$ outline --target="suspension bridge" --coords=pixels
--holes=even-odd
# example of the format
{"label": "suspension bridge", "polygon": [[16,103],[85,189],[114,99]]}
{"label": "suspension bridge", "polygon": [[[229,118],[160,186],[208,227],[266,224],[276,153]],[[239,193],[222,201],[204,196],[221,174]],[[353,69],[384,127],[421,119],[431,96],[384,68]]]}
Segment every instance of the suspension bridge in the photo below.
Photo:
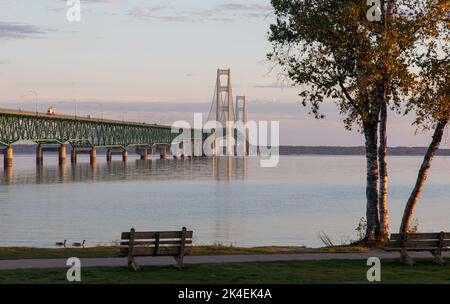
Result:
{"label": "suspension bridge", "polygon": [[[244,155],[248,155],[247,131],[239,132],[234,129],[234,125],[239,121],[245,124],[247,120],[247,112],[245,96],[236,96],[236,102],[233,101],[230,70],[218,69],[214,95],[207,121],[215,121],[214,128],[198,130],[191,129],[187,130],[190,136],[178,142],[173,142],[181,134],[182,130],[174,133],[171,126],[74,116],[0,109],[0,146],[3,151],[4,167],[11,167],[13,162],[13,145],[22,142],[32,142],[37,144],[36,151],[36,164],[42,164],[45,151],[57,152],[60,166],[66,163],[66,148],[69,144],[71,162],[75,163],[79,154],[89,154],[91,163],[95,163],[98,149],[105,149],[108,162],[112,159],[112,155],[122,155],[123,162],[128,160],[128,148],[133,147],[142,160],[147,160],[157,149],[162,159],[167,159],[170,147],[181,149],[182,153],[173,153],[174,158],[180,157],[184,158],[204,155],[202,147],[200,153],[196,153],[196,146],[202,146],[207,134],[214,134],[213,144],[214,156],[237,154],[239,147],[243,149]],[[195,137],[199,130],[201,134],[200,138]],[[227,143],[224,148],[223,142]]]}

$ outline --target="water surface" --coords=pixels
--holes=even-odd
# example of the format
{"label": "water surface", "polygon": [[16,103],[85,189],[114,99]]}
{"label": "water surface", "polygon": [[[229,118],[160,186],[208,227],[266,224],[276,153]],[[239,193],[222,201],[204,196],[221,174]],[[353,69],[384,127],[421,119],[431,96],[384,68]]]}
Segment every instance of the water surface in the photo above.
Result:
{"label": "water surface", "polygon": [[[95,166],[91,166],[87,157],[81,157],[74,167],[69,162],[63,167],[58,166],[56,156],[45,156],[44,167],[36,167],[33,155],[15,155],[13,169],[4,171],[0,179],[0,246],[28,246],[51,247],[55,242],[66,239],[70,242],[86,240],[88,245],[111,244],[119,239],[121,231],[128,231],[132,226],[138,230],[175,230],[184,226],[194,230],[195,244],[218,244],[241,246],[288,245],[322,246],[317,233],[326,232],[337,245],[355,239],[357,234],[355,230],[360,218],[365,216],[365,158],[360,156],[284,156],[276,168],[260,168],[258,157],[185,160],[158,160],[142,161],[132,158],[125,164],[118,159],[108,164],[100,155]],[[434,162],[424,194],[415,214],[421,231],[450,231],[450,158],[438,157]],[[391,226],[397,230],[403,206],[413,186],[421,157],[390,157],[390,206]]]}

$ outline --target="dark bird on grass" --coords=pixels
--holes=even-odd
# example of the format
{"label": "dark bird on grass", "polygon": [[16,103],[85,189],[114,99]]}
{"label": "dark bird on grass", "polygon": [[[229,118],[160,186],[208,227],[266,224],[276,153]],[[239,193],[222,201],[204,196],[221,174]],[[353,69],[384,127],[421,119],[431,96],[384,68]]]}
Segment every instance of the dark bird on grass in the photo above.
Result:
{"label": "dark bird on grass", "polygon": [[66,242],[68,241],[64,240],[63,242],[57,242],[56,241],[55,246],[63,247],[66,247]]}
{"label": "dark bird on grass", "polygon": [[72,243],[72,246],[75,247],[80,247],[84,248],[85,246],[85,241],[84,239],[81,243],[77,242]]}

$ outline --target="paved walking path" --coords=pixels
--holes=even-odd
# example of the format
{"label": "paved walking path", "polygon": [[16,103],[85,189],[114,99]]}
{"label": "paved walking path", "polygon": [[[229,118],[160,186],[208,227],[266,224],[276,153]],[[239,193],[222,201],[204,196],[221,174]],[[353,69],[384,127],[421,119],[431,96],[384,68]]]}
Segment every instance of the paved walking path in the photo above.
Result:
{"label": "paved walking path", "polygon": [[[388,253],[381,250],[377,250],[366,253],[310,253],[288,254],[271,254],[249,255],[219,255],[197,256],[189,256],[185,257],[185,264],[223,263],[260,262],[287,261],[302,261],[325,260],[366,260],[370,257],[379,257],[381,260],[386,259],[399,259],[399,253]],[[56,268],[67,267],[66,263],[66,259],[23,259],[21,260],[0,260],[0,270],[11,269],[25,269]],[[83,267],[114,267],[127,265],[127,258],[84,258],[80,259]],[[171,257],[141,257],[136,259],[140,266],[160,266],[175,265],[175,260]],[[410,253],[412,258],[432,258],[430,253]],[[443,257],[450,258],[450,253],[444,253]]]}

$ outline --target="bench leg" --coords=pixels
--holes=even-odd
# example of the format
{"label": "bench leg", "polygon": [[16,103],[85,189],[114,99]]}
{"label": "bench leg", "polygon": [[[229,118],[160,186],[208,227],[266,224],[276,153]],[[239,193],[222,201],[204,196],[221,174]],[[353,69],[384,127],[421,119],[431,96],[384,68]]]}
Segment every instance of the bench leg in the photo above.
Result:
{"label": "bench leg", "polygon": [[445,264],[445,260],[442,257],[440,252],[438,251],[433,251],[431,252],[434,258],[434,262],[440,265],[444,265]]}
{"label": "bench leg", "polygon": [[409,256],[406,250],[402,250],[401,253],[401,262],[410,266],[413,266],[415,263],[413,259]]}
{"label": "bench leg", "polygon": [[133,258],[132,268],[136,271],[137,271],[141,268],[140,267],[134,259]]}
{"label": "bench leg", "polygon": [[138,271],[140,268],[133,256],[128,256],[128,268],[132,268],[136,271]]}
{"label": "bench leg", "polygon": [[132,267],[133,262],[133,258],[131,254],[129,252],[127,259],[127,264],[129,268]]}
{"label": "bench leg", "polygon": [[174,258],[177,263],[175,266],[176,267],[179,269],[183,269],[184,267],[184,255],[180,255],[182,256],[174,256]]}

